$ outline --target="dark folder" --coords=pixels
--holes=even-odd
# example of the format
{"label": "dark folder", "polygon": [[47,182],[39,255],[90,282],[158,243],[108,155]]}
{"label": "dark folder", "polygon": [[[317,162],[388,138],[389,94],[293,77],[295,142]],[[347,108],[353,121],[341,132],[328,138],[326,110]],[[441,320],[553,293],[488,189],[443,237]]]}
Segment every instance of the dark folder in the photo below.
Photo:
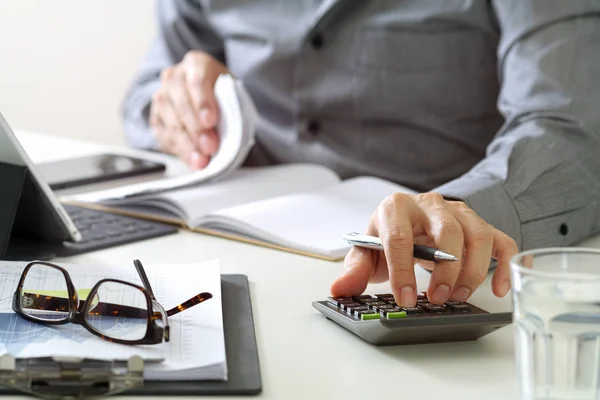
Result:
{"label": "dark folder", "polygon": [[[141,388],[122,393],[117,395],[151,395],[174,396],[178,395],[211,396],[234,396],[259,394],[262,390],[261,378],[248,279],[245,275],[231,274],[222,274],[221,279],[223,318],[225,340],[228,371],[228,381],[146,381]],[[7,395],[23,394],[16,390],[0,386],[0,394]]]}

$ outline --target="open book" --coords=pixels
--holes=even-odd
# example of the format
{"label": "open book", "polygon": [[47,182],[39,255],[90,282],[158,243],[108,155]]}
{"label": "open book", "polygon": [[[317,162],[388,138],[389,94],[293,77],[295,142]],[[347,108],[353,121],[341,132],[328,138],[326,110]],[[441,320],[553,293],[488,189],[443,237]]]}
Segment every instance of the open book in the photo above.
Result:
{"label": "open book", "polygon": [[285,164],[275,166],[243,168],[233,172],[225,179],[200,183],[196,185],[167,192],[114,199],[103,200],[100,192],[73,196],[67,200],[80,204],[85,203],[118,210],[127,214],[179,224],[188,229],[208,233],[329,260],[341,260],[349,249],[349,245],[342,239],[342,235],[351,231],[364,231],[373,212],[385,197],[396,192],[413,193],[409,189],[381,179],[372,177],[360,177],[342,180],[333,172],[325,167],[309,164]]}

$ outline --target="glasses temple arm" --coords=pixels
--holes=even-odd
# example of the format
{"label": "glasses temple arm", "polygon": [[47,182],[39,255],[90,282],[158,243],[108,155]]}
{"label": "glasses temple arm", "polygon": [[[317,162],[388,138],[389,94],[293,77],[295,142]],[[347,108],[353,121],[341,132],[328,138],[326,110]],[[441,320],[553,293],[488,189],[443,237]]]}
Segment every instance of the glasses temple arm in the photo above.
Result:
{"label": "glasses temple arm", "polygon": [[151,298],[155,300],[155,297],[149,280],[145,272],[144,268],[142,264],[139,260],[135,259],[133,262],[136,269],[145,289],[150,293],[151,297]]}
{"label": "glasses temple arm", "polygon": [[214,296],[210,293],[206,292],[203,292],[199,294],[176,306],[166,311],[167,316],[171,316],[181,312],[203,302],[212,298]]}

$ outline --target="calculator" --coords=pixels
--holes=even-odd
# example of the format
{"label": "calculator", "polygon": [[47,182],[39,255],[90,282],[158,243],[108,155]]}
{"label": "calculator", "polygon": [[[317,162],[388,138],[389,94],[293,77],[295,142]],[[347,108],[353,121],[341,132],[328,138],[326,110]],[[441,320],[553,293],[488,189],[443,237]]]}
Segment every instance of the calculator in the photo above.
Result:
{"label": "calculator", "polygon": [[419,293],[415,307],[407,308],[398,307],[391,293],[345,297],[329,297],[325,300],[312,302],[313,306],[327,318],[373,345],[402,345],[447,342],[473,341],[498,329],[512,322],[512,312],[491,313],[467,302],[448,301],[443,304],[435,304],[428,301],[426,293]]}

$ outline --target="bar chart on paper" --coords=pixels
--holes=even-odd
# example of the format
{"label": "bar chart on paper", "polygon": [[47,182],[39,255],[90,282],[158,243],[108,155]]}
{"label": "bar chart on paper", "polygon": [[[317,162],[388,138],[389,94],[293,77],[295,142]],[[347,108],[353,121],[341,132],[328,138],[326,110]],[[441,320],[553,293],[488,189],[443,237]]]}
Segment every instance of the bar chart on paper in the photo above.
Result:
{"label": "bar chart on paper", "polygon": [[[146,360],[145,379],[173,379],[174,374],[179,378],[194,380],[211,379],[224,380],[227,376],[227,370],[223,329],[220,290],[220,273],[218,261],[209,261],[200,264],[175,266],[144,266],[158,301],[167,309],[176,305],[201,291],[211,292],[213,298],[197,306],[169,318],[171,334],[169,342],[156,345],[121,345],[102,340],[77,324],[51,325],[29,321],[16,314],[12,309],[12,299],[26,263],[10,262],[0,262],[0,354],[9,353],[18,358],[61,356],[81,357],[95,359],[122,360],[137,354]],[[109,277],[141,285],[141,281],[133,266],[114,267],[60,264],[68,271],[81,299],[86,298],[91,289],[99,280]],[[67,286],[55,279],[40,279],[26,289],[47,293],[59,294]],[[95,322],[95,326],[102,325],[102,330],[110,332],[124,328],[120,320],[110,316]],[[186,272],[178,272],[177,268],[185,268]],[[199,290],[198,283],[203,284]],[[113,293],[116,297],[122,294]]]}

